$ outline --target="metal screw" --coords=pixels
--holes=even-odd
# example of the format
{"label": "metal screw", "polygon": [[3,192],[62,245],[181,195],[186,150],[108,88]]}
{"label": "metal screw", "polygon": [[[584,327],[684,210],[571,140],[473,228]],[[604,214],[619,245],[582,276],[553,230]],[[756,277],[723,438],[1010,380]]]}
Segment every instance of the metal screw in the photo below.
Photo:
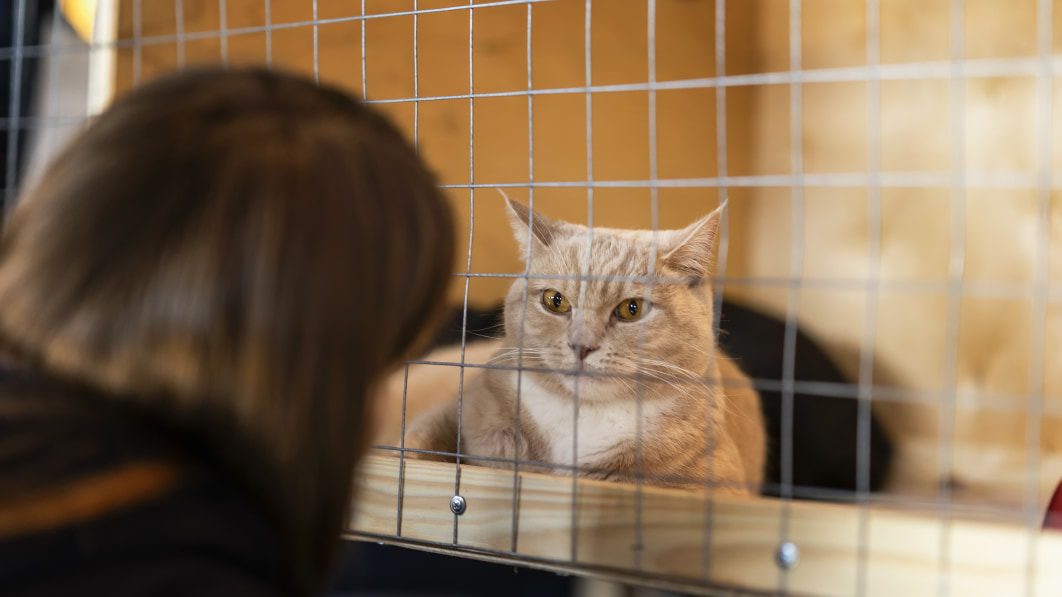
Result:
{"label": "metal screw", "polygon": [[783,542],[778,548],[775,557],[777,565],[783,569],[787,570],[795,566],[799,560],[799,549],[793,542]]}
{"label": "metal screw", "polygon": [[456,515],[461,515],[465,512],[466,508],[466,502],[464,498],[460,495],[456,495],[451,498],[450,503],[450,508],[452,512]]}

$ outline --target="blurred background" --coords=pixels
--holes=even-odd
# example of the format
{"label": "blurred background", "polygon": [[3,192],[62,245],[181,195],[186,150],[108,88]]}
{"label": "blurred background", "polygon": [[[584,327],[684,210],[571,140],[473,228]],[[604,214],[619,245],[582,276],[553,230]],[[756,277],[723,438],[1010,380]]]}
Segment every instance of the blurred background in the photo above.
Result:
{"label": "blurred background", "polygon": [[853,384],[823,390],[855,398],[861,384],[894,440],[898,457],[887,489],[895,495],[933,497],[944,482],[958,503],[1021,506],[1031,493],[1045,498],[1062,475],[1062,260],[1055,172],[1062,162],[1056,52],[1062,44],[1062,10],[1056,1],[1053,20],[1038,27],[1037,0],[881,0],[879,13],[867,15],[867,3],[850,0],[803,0],[798,28],[791,29],[789,0],[732,0],[720,11],[712,0],[656,0],[652,27],[646,0],[570,0],[468,2],[438,0],[63,0],[52,14],[42,0],[14,0],[11,40],[2,48],[8,104],[5,187],[11,192],[19,175],[31,184],[44,162],[110,98],[173,68],[204,63],[261,64],[300,71],[369,99],[409,134],[446,187],[472,255],[458,255],[455,280],[449,300],[487,309],[499,303],[511,280],[501,275],[523,271],[495,185],[550,216],[585,223],[591,212],[594,226],[679,228],[714,208],[723,195],[730,200],[719,273],[727,298],[783,318],[790,313],[835,359]]}

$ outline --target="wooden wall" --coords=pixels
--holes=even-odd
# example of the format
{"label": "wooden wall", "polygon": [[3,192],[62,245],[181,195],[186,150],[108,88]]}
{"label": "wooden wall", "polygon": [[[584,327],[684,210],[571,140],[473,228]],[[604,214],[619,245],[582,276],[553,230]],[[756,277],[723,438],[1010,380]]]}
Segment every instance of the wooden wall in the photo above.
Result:
{"label": "wooden wall", "polygon": [[[446,185],[474,184],[583,181],[588,180],[586,95],[582,93],[547,93],[534,96],[530,106],[526,96],[476,98],[471,172],[469,102],[465,98],[378,104],[411,136],[417,137],[422,153]],[[417,20],[417,76],[414,84],[413,16],[395,16],[364,21],[366,80],[362,81],[362,21],[337,22],[318,26],[317,69],[320,79],[376,101],[413,98],[415,84],[419,98],[469,94],[469,10],[421,14]],[[702,88],[659,91],[656,124],[660,178],[702,178],[716,175],[715,90]],[[600,180],[647,180],[650,176],[648,94],[644,91],[619,91],[591,95],[593,178]],[[476,94],[527,91],[527,5],[479,7],[473,13],[472,89]],[[537,90],[582,87],[586,84],[583,1],[563,0],[534,5],[532,19],[531,87]],[[644,0],[612,0],[594,6],[592,21],[592,85],[616,85],[647,82],[647,12]],[[657,80],[672,81],[715,76],[713,3],[663,0],[657,4]],[[477,188],[471,271],[478,273],[510,273],[522,271],[497,191]],[[650,227],[650,194],[647,188],[608,188],[595,191],[594,224],[599,226]],[[314,72],[314,30],[308,25],[273,30],[271,42],[273,64],[306,73]],[[717,205],[715,189],[676,189],[660,191],[660,226],[680,228]],[[536,188],[534,204],[551,216],[586,222],[586,188]],[[259,32],[226,36],[228,62],[233,64],[262,63],[266,58],[266,35]],[[144,2],[142,37],[174,36],[176,26],[173,0]],[[189,33],[219,30],[218,0],[184,0],[184,30]],[[160,43],[140,48],[140,78],[146,79],[177,66],[177,43]],[[228,0],[227,28],[261,27],[264,23],[264,0]],[[750,106],[739,99],[731,105],[729,126],[732,161],[746,152]],[[279,26],[313,20],[310,0],[272,0],[271,21]],[[186,64],[221,60],[223,40],[213,35],[184,43]],[[470,299],[474,304],[493,305],[504,295],[509,279],[473,279]],[[359,2],[322,0],[318,4],[319,19],[340,19],[360,15]],[[449,191],[464,236],[468,233],[470,196],[466,187]],[[127,48],[119,53],[119,91],[134,83],[136,51]],[[412,0],[369,0],[370,15],[412,10]],[[123,0],[121,37],[133,39],[131,0]],[[729,68],[739,72],[750,58],[735,41]],[[734,31],[749,27],[751,14],[739,7],[731,16]],[[420,0],[420,10],[466,5],[452,0]],[[529,133],[534,136],[533,171],[529,171]],[[527,201],[528,188],[514,188],[509,194]],[[454,266],[457,273],[466,271],[466,256],[461,254]],[[455,283],[452,299],[461,300],[464,285]]]}
{"label": "wooden wall", "polygon": [[[1020,504],[1021,491],[1030,476],[1044,498],[1062,475],[1062,317],[1056,298],[1041,310],[1034,301],[1036,285],[1043,280],[1055,295],[1062,276],[1062,215],[1055,192],[1037,194],[1038,169],[1061,170],[1062,95],[1054,78],[1051,128],[1038,119],[1036,0],[968,0],[958,29],[971,76],[954,93],[948,75],[953,30],[948,0],[881,1],[880,64],[936,67],[938,75],[891,76],[880,85],[880,171],[930,178],[943,173],[944,182],[931,189],[892,183],[880,192],[880,262],[872,261],[870,193],[866,187],[808,187],[804,192],[802,288],[796,296],[801,323],[829,344],[853,376],[858,375],[861,349],[872,348],[879,410],[901,441],[900,467],[893,487],[933,493],[938,479],[951,478],[959,489],[955,495]],[[814,82],[802,86],[803,171],[810,175],[867,171],[872,166],[868,130],[871,104],[867,82]],[[841,0],[803,0],[802,68],[821,74],[867,64],[867,23],[864,3]],[[742,273],[752,276],[791,276],[789,256],[794,242],[790,189],[760,189],[745,198],[748,226],[739,232],[748,241]],[[790,90],[786,85],[760,89],[746,175],[790,173]],[[753,37],[758,71],[790,70],[787,2],[760,0]],[[732,294],[777,313],[786,312],[788,292],[760,287],[735,287]],[[983,179],[1023,176],[1024,184],[971,182],[956,195],[948,185],[951,168],[962,168]],[[1052,52],[1062,47],[1062,11],[1055,2]],[[952,292],[949,277],[956,261],[962,265],[961,296]],[[1045,132],[1051,156],[1037,150]],[[1046,232],[1046,253],[1037,240]]]}
{"label": "wooden wall", "polygon": [[[748,280],[728,287],[727,295],[782,315],[788,308],[793,249],[803,252],[796,298],[800,322],[826,343],[854,379],[863,350],[873,350],[876,407],[901,445],[896,490],[933,494],[940,478],[950,478],[972,498],[1019,503],[1029,469],[1045,494],[1062,474],[1062,318],[1056,302],[1041,311],[1031,297],[1043,271],[1053,284],[1062,277],[1058,230],[1062,215],[1050,195],[1048,254],[1039,253],[1041,196],[1035,188],[971,187],[955,196],[945,183],[934,188],[888,185],[880,192],[880,262],[873,261],[871,195],[866,187],[809,186],[804,192],[802,225],[794,228],[791,188],[781,185],[732,187],[726,275]],[[964,168],[989,176],[1036,172],[1044,156],[1036,148],[1044,125],[1036,119],[1036,80],[1026,66],[1037,50],[1035,0],[967,0],[961,28],[964,55],[1000,72],[966,81],[956,102],[947,75],[895,77],[880,84],[880,170],[896,173],[946,174],[960,155]],[[468,98],[378,104],[412,137],[445,185],[587,181],[586,96],[580,93],[539,93],[529,103],[526,96],[476,98],[471,122]],[[469,10],[420,15],[414,41],[412,15],[364,20],[366,78],[362,81],[362,23],[358,1],[318,0],[318,18],[338,20],[317,27],[316,70],[322,80],[376,100],[447,96],[469,94]],[[273,64],[307,73],[315,72],[311,0],[271,0],[272,34],[239,31],[265,24],[265,0],[226,0],[225,28],[235,30],[221,39],[218,0],[184,0],[185,59],[188,64],[228,59],[231,64],[264,63],[269,41]],[[856,81],[808,83],[801,90],[804,173],[865,173],[871,166],[868,84]],[[788,175],[792,170],[790,85],[739,85],[727,89],[727,163],[730,176]],[[702,88],[659,91],[655,124],[660,178],[701,178],[717,176],[716,91]],[[612,91],[591,94],[593,179],[644,180],[649,178],[649,105],[645,91]],[[473,11],[472,89],[476,94],[527,90],[526,5],[482,6]],[[661,82],[715,77],[714,1],[657,0],[656,75]],[[739,75],[790,71],[788,0],[732,0],[727,3],[726,73]],[[597,0],[592,8],[592,85],[645,83],[648,70],[645,0]],[[560,0],[532,6],[531,88],[539,90],[585,86],[583,0]],[[883,64],[944,64],[952,56],[949,0],[886,0],[880,16],[880,59]],[[865,3],[852,0],[803,0],[802,68],[820,72],[868,64]],[[479,274],[522,271],[494,189],[449,189],[463,235],[469,233],[470,199],[474,199],[475,224],[470,270]],[[119,51],[118,89],[176,67],[178,60],[174,0],[143,0],[140,48]],[[648,227],[651,194],[645,187],[608,187],[595,190],[594,225]],[[678,227],[717,205],[713,188],[664,188],[660,194],[660,226]],[[550,216],[586,221],[586,188],[539,188],[534,191],[535,205]],[[509,283],[503,278],[474,278],[468,288],[472,304],[495,304]],[[367,0],[370,15],[411,10],[413,0]],[[1060,93],[1055,93],[1050,168],[1059,169]],[[963,295],[952,299],[949,276],[957,255],[964,257]],[[120,36],[134,38],[132,0],[122,0]],[[419,0],[421,10],[462,5],[454,0]],[[963,146],[953,152],[954,123],[961,123]],[[465,287],[457,277],[450,299],[460,301]],[[1053,31],[1061,33],[1062,7],[1056,7]],[[1044,417],[1026,415],[1044,398]],[[954,450],[953,467],[941,467],[948,450]],[[517,187],[510,194],[526,200],[529,190]],[[454,271],[464,272],[466,255],[460,255]]]}

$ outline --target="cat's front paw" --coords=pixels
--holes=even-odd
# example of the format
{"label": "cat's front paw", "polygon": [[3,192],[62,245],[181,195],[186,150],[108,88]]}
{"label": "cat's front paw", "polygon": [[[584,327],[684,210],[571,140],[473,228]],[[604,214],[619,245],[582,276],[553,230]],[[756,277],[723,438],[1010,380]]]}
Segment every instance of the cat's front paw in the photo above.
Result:
{"label": "cat's front paw", "polygon": [[435,434],[426,433],[418,429],[413,429],[406,434],[402,451],[410,459],[443,462],[453,462],[452,449],[447,441]]}

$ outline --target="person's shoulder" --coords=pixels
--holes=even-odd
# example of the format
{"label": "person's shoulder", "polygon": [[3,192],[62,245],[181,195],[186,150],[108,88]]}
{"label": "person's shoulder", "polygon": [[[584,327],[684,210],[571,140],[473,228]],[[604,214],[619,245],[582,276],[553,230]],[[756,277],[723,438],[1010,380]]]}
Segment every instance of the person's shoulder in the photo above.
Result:
{"label": "person's shoulder", "polygon": [[12,597],[65,597],[71,595],[87,596],[170,597],[194,596],[199,597],[280,597],[285,594],[281,589],[265,580],[234,569],[218,559],[196,557],[172,558],[162,560],[148,559],[144,561],[132,560],[105,568],[55,567],[46,576],[14,582],[4,587],[4,595]]}
{"label": "person's shoulder", "polygon": [[195,475],[183,480],[162,494],[88,518],[0,539],[0,585],[5,586],[4,595],[111,595],[154,596],[183,595],[268,596],[284,594],[283,562],[277,536],[267,518],[226,483],[214,477]]}
{"label": "person's shoulder", "polygon": [[50,381],[10,373],[0,376],[0,439],[11,449],[0,452],[0,583],[2,595],[203,595],[262,596],[283,594],[285,583],[280,537],[267,511],[232,477],[191,452],[179,437],[93,395]]}

